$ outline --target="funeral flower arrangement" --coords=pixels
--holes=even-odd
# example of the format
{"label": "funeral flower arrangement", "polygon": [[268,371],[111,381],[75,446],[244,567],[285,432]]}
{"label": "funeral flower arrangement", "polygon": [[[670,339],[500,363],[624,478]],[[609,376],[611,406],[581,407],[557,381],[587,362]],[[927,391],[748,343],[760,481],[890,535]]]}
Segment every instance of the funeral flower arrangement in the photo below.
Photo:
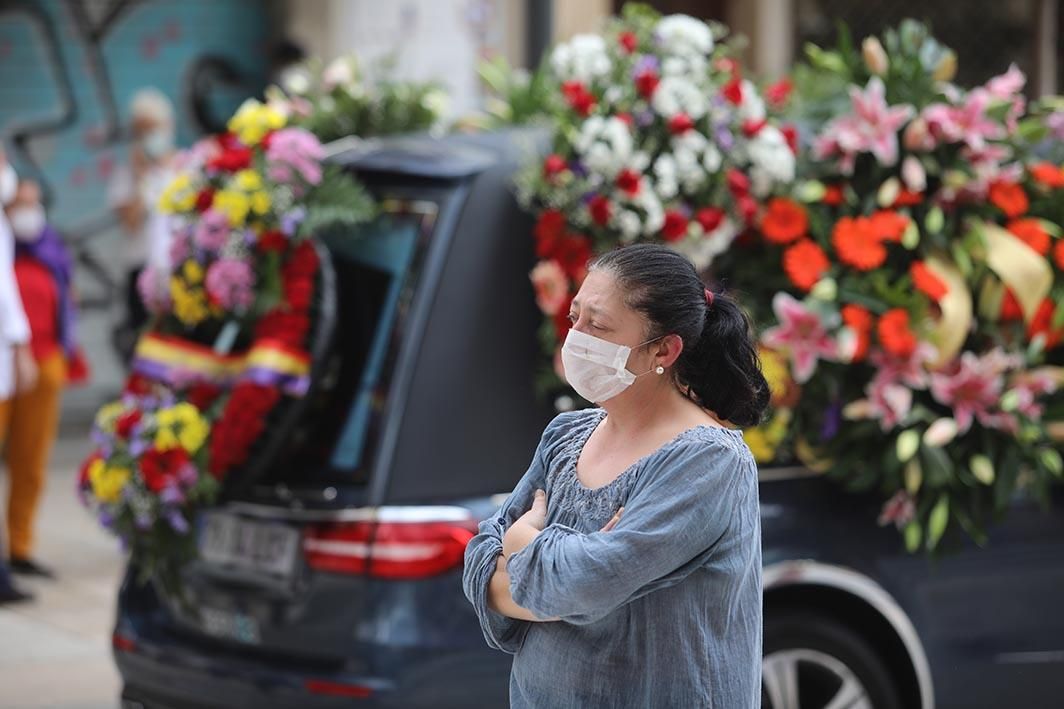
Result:
{"label": "funeral flower arrangement", "polygon": [[275,107],[248,100],[231,119],[226,134],[205,139],[181,156],[177,173],[162,197],[158,209],[169,217],[170,240],[169,266],[148,266],[138,283],[145,303],[155,318],[139,342],[123,396],[99,410],[92,435],[95,449],[83,465],[79,485],[84,499],[130,550],[145,579],[154,572],[171,572],[196,552],[190,532],[197,510],[213,501],[226,477],[247,459],[272,410],[287,399],[305,394],[312,361],[308,343],[313,326],[319,262],[312,235],[327,223],[364,221],[373,211],[372,203],[360,186],[336,168],[322,164],[323,149],[312,132],[288,125],[288,117]]}
{"label": "funeral flower arrangement", "polygon": [[[622,18],[614,20],[601,34],[579,35],[556,47],[549,57],[550,103],[547,109],[554,126],[551,153],[528,167],[517,177],[518,200],[536,214],[535,247],[539,261],[531,275],[538,304],[545,317],[541,338],[545,352],[555,357],[568,328],[568,304],[581,283],[589,256],[618,245],[640,241],[662,241],[687,254],[703,270],[743,232],[757,223],[760,201],[789,186],[795,175],[795,130],[774,120],[769,111],[784,100],[790,87],[785,83],[771,87],[764,95],[742,73],[722,28],[684,15],[662,16],[644,6],[628,4]],[[559,387],[556,367],[545,367],[540,387],[549,390]]]}
{"label": "funeral flower arrangement", "polygon": [[859,490],[878,490],[886,499],[880,523],[898,525],[910,550],[936,548],[949,530],[961,530],[981,543],[988,527],[1019,489],[1041,495],[1063,475],[1059,431],[1064,414],[1060,391],[1064,359],[1064,169],[1034,152],[1064,139],[1060,111],[1029,112],[1022,91],[1026,79],[1016,67],[969,91],[950,84],[957,59],[918,23],[910,22],[854,48],[844,40],[836,50],[811,49],[807,74],[810,96],[796,98],[841,108],[810,123],[810,145],[791,194],[772,197],[756,213],[757,237],[737,242],[717,264],[742,291],[763,326],[763,365],[773,385],[773,412],[768,423],[746,434],[761,462],[799,460]]}

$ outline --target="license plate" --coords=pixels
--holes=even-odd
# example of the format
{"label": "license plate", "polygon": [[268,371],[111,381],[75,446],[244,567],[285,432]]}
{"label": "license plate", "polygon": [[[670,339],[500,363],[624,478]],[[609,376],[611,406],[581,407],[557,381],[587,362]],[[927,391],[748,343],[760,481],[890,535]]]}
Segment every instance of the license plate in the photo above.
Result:
{"label": "license plate", "polygon": [[261,640],[258,622],[253,618],[245,614],[206,607],[199,608],[202,629],[210,635],[247,644],[260,644]]}
{"label": "license plate", "polygon": [[301,540],[299,531],[283,524],[257,521],[225,513],[207,513],[203,518],[199,542],[199,550],[202,559],[208,563],[233,570],[284,578],[291,576],[294,571]]}

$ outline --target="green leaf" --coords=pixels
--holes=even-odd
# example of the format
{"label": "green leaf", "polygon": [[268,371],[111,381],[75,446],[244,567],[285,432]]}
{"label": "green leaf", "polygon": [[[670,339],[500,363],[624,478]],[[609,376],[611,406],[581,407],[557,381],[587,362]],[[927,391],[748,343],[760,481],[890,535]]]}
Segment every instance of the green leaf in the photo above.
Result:
{"label": "green leaf", "polygon": [[908,429],[899,434],[896,440],[896,454],[900,462],[905,463],[909,461],[916,454],[920,447],[920,435],[916,430]]}
{"label": "green leaf", "polygon": [[937,205],[930,210],[925,218],[924,223],[925,227],[929,233],[936,234],[941,232],[944,226],[944,211]]}
{"label": "green leaf", "polygon": [[903,233],[901,241],[903,247],[909,250],[913,250],[919,245],[920,239],[920,232],[914,221],[910,220]]}
{"label": "green leaf", "polygon": [[948,495],[942,494],[929,515],[928,526],[927,546],[928,550],[932,550],[936,548],[944,533],[948,524],[949,518],[949,499]]}
{"label": "green leaf", "polygon": [[1039,452],[1039,460],[1046,468],[1050,473],[1057,477],[1064,475],[1064,461],[1061,456],[1060,452],[1052,448],[1042,448]]}
{"label": "green leaf", "polygon": [[914,459],[909,461],[904,470],[905,484],[905,488],[910,494],[915,495],[919,490],[921,486],[923,478],[922,469],[918,460]]}

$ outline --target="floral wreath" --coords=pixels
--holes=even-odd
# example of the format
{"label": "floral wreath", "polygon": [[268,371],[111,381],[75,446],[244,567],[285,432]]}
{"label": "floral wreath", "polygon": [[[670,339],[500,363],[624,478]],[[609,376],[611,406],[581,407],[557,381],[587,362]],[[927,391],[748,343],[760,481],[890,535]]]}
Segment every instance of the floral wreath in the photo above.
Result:
{"label": "floral wreath", "polygon": [[[723,27],[682,15],[663,16],[645,6],[630,3],[601,35],[579,35],[555,48],[549,58],[550,74],[556,88],[549,111],[554,123],[552,152],[543,160],[530,165],[517,178],[518,199],[537,216],[534,232],[538,262],[531,275],[538,305],[545,316],[540,338],[544,352],[555,360],[553,367],[544,366],[539,382],[540,391],[564,391],[557,352],[568,330],[568,306],[585,275],[590,255],[636,241],[662,241],[690,257],[700,271],[755,226],[760,201],[790,184],[795,175],[795,128],[774,120],[769,111],[782,104],[790,89],[786,82],[772,86],[763,97],[751,81],[744,79]],[[560,409],[572,407],[572,400],[567,394],[556,401]]]}
{"label": "floral wreath", "polygon": [[180,157],[176,175],[162,196],[158,208],[169,217],[169,265],[146,267],[137,286],[154,319],[139,342],[123,396],[98,411],[92,435],[96,448],[83,465],[78,485],[84,500],[130,550],[144,580],[155,574],[166,583],[177,584],[176,570],[197,553],[191,531],[198,510],[214,502],[223,483],[248,461],[256,442],[285,402],[303,396],[308,390],[313,359],[309,348],[323,297],[319,276],[322,266],[311,235],[326,223],[356,223],[370,217],[373,206],[361,187],[337,168],[323,165],[324,152],[316,137],[302,128],[288,126],[285,112],[249,99],[230,120],[228,133],[201,141]]}

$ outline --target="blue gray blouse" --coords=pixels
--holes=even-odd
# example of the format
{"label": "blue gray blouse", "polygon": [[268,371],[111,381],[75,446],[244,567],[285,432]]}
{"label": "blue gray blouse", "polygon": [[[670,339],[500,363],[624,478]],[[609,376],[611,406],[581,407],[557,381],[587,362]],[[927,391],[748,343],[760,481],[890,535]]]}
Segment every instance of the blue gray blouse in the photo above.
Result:
{"label": "blue gray blouse", "polygon": [[[761,542],[756,464],[739,431],[703,426],[687,430],[601,488],[587,489],[576,476],[576,462],[585,443],[606,414],[600,408],[558,415],[545,430],[530,467],[499,511],[482,523],[466,550],[463,583],[489,645],[515,655],[510,680],[510,707],[544,709],[616,707],[664,707],[742,709],[760,706],[762,617]],[[530,508],[535,488],[547,490],[547,527],[526,547],[507,561],[513,601],[542,618],[559,617],[561,621],[534,623],[508,618],[488,609],[488,588],[507,527]],[[610,532],[598,532],[622,504],[626,510]]]}

